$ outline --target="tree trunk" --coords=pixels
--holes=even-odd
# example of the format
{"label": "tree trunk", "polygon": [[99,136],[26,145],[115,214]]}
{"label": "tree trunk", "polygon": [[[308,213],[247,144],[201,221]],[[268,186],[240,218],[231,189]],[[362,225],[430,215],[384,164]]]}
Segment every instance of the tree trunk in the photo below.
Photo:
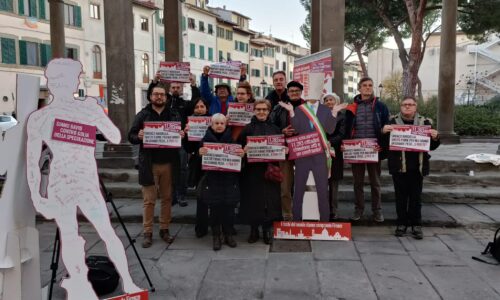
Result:
{"label": "tree trunk", "polygon": [[419,77],[417,77],[417,88],[418,98],[417,100],[421,103],[423,103],[423,98],[422,87],[422,83]]}
{"label": "tree trunk", "polygon": [[368,77],[367,68],[366,69],[366,64],[364,61],[363,55],[361,49],[362,51],[362,47],[355,46],[355,50],[358,56],[359,61],[362,69],[362,77]]}

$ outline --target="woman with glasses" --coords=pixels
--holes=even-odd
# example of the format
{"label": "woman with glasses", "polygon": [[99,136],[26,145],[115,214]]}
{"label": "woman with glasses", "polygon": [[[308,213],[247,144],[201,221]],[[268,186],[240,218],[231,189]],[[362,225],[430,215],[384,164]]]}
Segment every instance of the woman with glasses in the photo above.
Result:
{"label": "woman with glasses", "polygon": [[[256,162],[250,163],[245,160],[245,166],[242,172],[241,185],[242,190],[241,209],[242,215],[247,223],[251,226],[248,242],[253,243],[257,242],[259,238],[259,226],[262,227],[263,240],[265,244],[271,244],[271,229],[274,221],[280,221],[282,218],[280,192],[280,183],[275,181],[270,181],[265,178],[265,174],[268,167],[268,162]],[[280,129],[271,123],[269,117],[271,108],[271,104],[268,100],[260,99],[255,101],[254,111],[255,115],[252,119],[251,123],[244,128],[240,136],[240,142],[244,147],[246,153],[248,149],[247,142],[247,137],[254,136],[282,135]]]}

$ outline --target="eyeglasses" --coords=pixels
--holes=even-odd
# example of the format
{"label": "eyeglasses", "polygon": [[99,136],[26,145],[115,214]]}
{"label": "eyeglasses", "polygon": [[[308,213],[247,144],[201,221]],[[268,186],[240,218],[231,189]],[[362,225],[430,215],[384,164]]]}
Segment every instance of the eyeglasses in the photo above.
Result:
{"label": "eyeglasses", "polygon": [[152,96],[157,97],[164,97],[167,95],[164,93],[152,93]]}
{"label": "eyeglasses", "polygon": [[412,107],[417,105],[413,103],[407,103],[405,104],[401,104],[401,107]]}

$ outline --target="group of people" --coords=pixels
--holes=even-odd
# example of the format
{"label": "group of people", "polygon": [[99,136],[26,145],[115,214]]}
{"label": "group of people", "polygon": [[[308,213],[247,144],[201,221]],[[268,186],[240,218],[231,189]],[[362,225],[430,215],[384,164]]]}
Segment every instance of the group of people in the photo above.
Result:
{"label": "group of people", "polygon": [[[375,222],[383,222],[380,185],[381,161],[386,158],[394,183],[398,219],[395,234],[402,237],[410,227],[412,236],[420,240],[423,236],[421,225],[421,198],[423,177],[429,173],[429,155],[425,152],[389,151],[389,137],[394,125],[431,125],[431,120],[417,114],[417,101],[412,96],[402,99],[400,112],[391,118],[388,107],[373,94],[373,80],[367,77],[361,79],[358,85],[359,93],[352,104],[341,103],[340,97],[333,93],[324,95],[319,99],[302,99],[303,85],[295,80],[287,83],[285,71],[278,71],[273,74],[274,90],[269,93],[265,99],[255,99],[250,84],[246,81],[246,70],[242,69],[235,97],[232,96],[230,86],[224,83],[216,85],[213,93],[209,83],[210,68],[205,66],[200,79],[200,88],[192,81],[192,101],[185,101],[181,98],[182,86],[178,83],[171,83],[169,91],[155,79],[148,90],[149,104],[138,113],[129,132],[129,141],[133,144],[139,144],[139,182],[142,186],[144,201],[143,223],[144,229],[143,247],[150,247],[152,243],[154,208],[158,192],[161,198],[160,223],[160,236],[166,243],[171,243],[173,239],[168,229],[171,218],[172,196],[177,195],[181,200],[185,186],[197,186],[196,237],[205,237],[210,226],[213,238],[213,250],[220,250],[223,244],[236,248],[234,224],[236,208],[240,219],[250,226],[249,243],[256,243],[261,238],[268,245],[271,241],[273,222],[283,220],[301,221],[304,194],[309,173],[313,174],[317,193],[320,221],[334,221],[338,219],[338,186],[344,175],[343,148],[342,141],[349,139],[377,139],[378,163],[352,163],[355,201],[352,221],[361,220],[365,209],[364,192],[365,168],[368,173],[371,190],[372,217]],[[323,150],[320,154],[272,163],[262,162],[248,162],[245,155],[248,151],[248,136],[282,135],[286,138],[309,133],[317,133]],[[182,149],[143,148],[144,121],[180,121],[183,129],[179,133],[183,140]],[[202,158],[208,151],[204,143],[240,144],[241,148],[234,153],[242,157],[241,172],[202,171]],[[227,110],[231,102],[254,103],[254,116],[246,126],[228,126]],[[201,142],[188,141],[189,131],[188,116],[211,116],[211,124]],[[431,151],[439,146],[439,136],[436,130],[431,129]],[[270,169],[279,170],[279,180],[269,178]],[[185,176],[180,176],[182,170],[188,169]]]}

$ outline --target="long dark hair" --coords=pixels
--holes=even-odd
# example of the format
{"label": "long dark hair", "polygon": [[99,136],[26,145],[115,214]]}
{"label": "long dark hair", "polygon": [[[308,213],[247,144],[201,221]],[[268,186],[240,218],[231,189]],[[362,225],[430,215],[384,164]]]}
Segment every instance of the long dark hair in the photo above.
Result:
{"label": "long dark hair", "polygon": [[206,109],[206,116],[209,116],[209,105],[207,101],[205,99],[201,98],[198,98],[190,102],[192,103],[190,109],[189,107],[188,115],[192,116],[194,114],[194,110],[196,106],[200,101],[205,105]]}

